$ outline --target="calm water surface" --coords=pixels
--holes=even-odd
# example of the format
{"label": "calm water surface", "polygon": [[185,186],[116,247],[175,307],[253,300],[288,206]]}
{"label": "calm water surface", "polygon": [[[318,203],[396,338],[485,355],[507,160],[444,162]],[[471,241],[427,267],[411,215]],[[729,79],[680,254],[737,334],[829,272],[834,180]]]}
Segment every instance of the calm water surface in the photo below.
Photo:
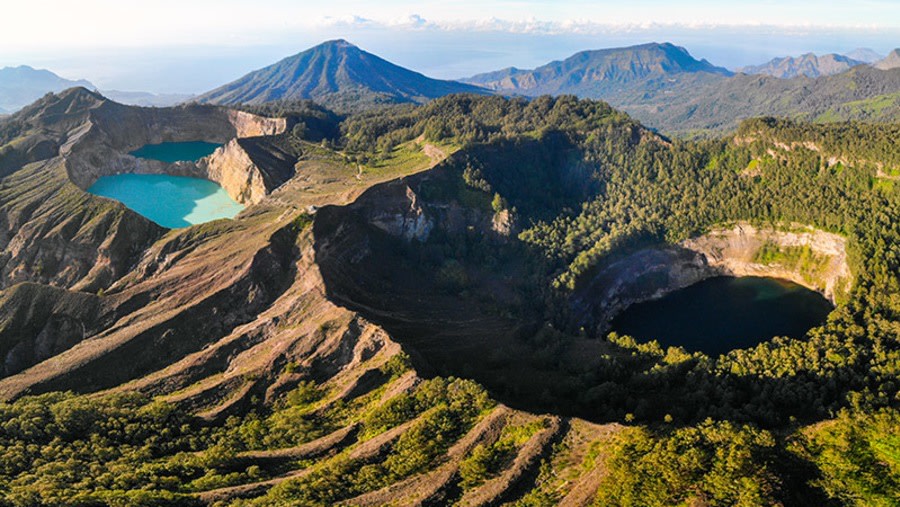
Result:
{"label": "calm water surface", "polygon": [[823,323],[833,307],[830,302],[820,294],[788,281],[761,277],[716,277],[671,293],[657,300],[632,305],[612,321],[612,330],[622,334],[628,334],[641,341],[657,340],[663,346],[681,346],[690,351],[700,351],[713,356],[735,349],[752,347],[776,336],[802,338],[808,330]]}
{"label": "calm water surface", "polygon": [[176,176],[149,174],[122,174],[102,177],[87,190],[91,193],[119,201],[132,210],[167,228],[178,228],[203,223],[222,218],[232,218],[242,210],[243,206],[235,201],[216,183],[202,179]]}

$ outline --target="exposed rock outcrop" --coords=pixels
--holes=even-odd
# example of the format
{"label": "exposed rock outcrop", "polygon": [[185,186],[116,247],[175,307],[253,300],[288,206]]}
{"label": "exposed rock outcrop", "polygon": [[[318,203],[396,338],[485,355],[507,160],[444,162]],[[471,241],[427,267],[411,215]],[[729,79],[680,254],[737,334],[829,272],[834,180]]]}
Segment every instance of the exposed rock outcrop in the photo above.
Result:
{"label": "exposed rock outcrop", "polygon": [[296,141],[287,135],[282,134],[233,139],[209,156],[197,162],[196,168],[203,177],[217,182],[237,201],[244,204],[254,204],[259,202],[266,196],[292,178],[296,173],[295,166],[302,152]]}
{"label": "exposed rock outcrop", "polygon": [[[434,226],[434,221],[428,217],[415,192],[409,186],[391,185],[385,188],[392,191],[384,198],[390,205],[380,207],[370,212],[369,220],[372,225],[394,236],[401,237],[409,241],[414,239],[420,242],[425,242]],[[398,195],[402,192],[402,196]]]}
{"label": "exposed rock outcrop", "polygon": [[708,265],[722,274],[734,276],[760,276],[786,279],[821,293],[832,302],[839,302],[851,288],[852,274],[848,263],[845,237],[812,228],[794,225],[786,230],[758,227],[745,223],[739,223],[730,228],[718,229],[697,238],[690,239],[682,243],[683,247],[703,255]]}
{"label": "exposed rock outcrop", "polygon": [[196,166],[205,177],[218,183],[232,198],[241,203],[257,203],[268,193],[259,169],[250,158],[246,151],[240,145],[237,139],[233,139],[209,156],[198,162]]}
{"label": "exposed rock outcrop", "polygon": [[[295,153],[282,150],[275,156],[266,158],[263,149],[259,149],[253,158],[239,141],[244,138],[279,135],[285,131],[287,124],[284,118],[267,118],[240,111],[208,106],[192,105],[169,108],[141,108],[124,106],[98,97],[83,122],[71,130],[59,151],[65,157],[68,176],[79,188],[88,189],[99,177],[124,173],[165,174],[205,178],[217,182],[237,201],[243,203],[255,203],[287,179],[283,174],[292,174]],[[130,156],[129,152],[148,144],[185,141],[203,141],[224,144],[215,154],[199,162],[183,162],[169,163]],[[272,172],[283,176],[266,179],[265,174]]]}
{"label": "exposed rock outcrop", "polygon": [[0,325],[0,378],[15,374],[36,363],[49,358],[69,348],[94,332],[102,314],[100,298],[95,295],[68,291],[44,285],[27,283],[18,285],[0,293],[0,311],[5,317]]}
{"label": "exposed rock outcrop", "polygon": [[244,138],[264,136],[273,136],[285,132],[287,125],[287,120],[284,118],[272,118],[264,117],[241,111],[230,109],[224,109],[226,115],[230,124],[235,130],[235,137],[240,138]]}

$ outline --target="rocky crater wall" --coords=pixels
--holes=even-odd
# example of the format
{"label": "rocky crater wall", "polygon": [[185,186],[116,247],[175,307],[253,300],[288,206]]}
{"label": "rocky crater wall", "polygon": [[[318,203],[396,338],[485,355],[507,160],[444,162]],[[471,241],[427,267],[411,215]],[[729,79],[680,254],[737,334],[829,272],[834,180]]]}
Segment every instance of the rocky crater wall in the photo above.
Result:
{"label": "rocky crater wall", "polygon": [[709,278],[720,276],[756,276],[786,279],[821,293],[833,303],[839,303],[850,292],[853,276],[847,259],[846,239],[838,235],[803,226],[777,227],[759,227],[746,223],[717,228],[704,235],[675,244],[642,249],[611,261],[605,265],[572,296],[571,304],[576,324],[605,332],[612,318],[632,304],[657,298]]}
{"label": "rocky crater wall", "polygon": [[260,169],[254,162],[246,151],[242,148],[237,139],[233,139],[209,156],[202,159],[195,164],[190,164],[204,177],[218,183],[236,201],[243,204],[253,204],[259,202],[271,189],[267,189]]}
{"label": "rocky crater wall", "polygon": [[[88,189],[99,177],[125,173],[164,174],[205,178],[220,184],[236,201],[246,204],[256,203],[272,189],[266,188],[260,169],[236,140],[242,138],[279,135],[286,130],[286,119],[260,117],[249,113],[217,107],[193,105],[170,108],[141,108],[125,106],[107,101],[91,112],[90,120],[72,132],[60,152],[65,157],[67,173],[72,182],[83,189]],[[133,157],[128,153],[149,143],[203,141],[224,144],[214,154],[197,162],[178,162],[173,164]]]}

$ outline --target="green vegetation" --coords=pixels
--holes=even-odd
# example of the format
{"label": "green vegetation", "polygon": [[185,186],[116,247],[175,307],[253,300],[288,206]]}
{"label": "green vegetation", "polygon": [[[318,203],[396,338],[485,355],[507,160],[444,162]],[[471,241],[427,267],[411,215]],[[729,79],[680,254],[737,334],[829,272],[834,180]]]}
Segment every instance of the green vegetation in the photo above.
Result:
{"label": "green vegetation", "polygon": [[826,256],[815,253],[809,245],[781,247],[768,241],[754,255],[753,262],[766,265],[779,265],[786,269],[799,272],[808,283],[817,286],[828,266],[828,260]]}
{"label": "green vegetation", "polygon": [[868,121],[896,121],[900,107],[900,93],[889,93],[864,99],[851,101],[835,106],[819,115],[816,119],[819,122],[828,122],[839,121],[845,118],[853,118]]}
{"label": "green vegetation", "polygon": [[313,142],[320,142],[325,139],[336,139],[339,135],[339,129],[340,117],[333,112],[321,106],[310,100],[278,100],[259,104],[238,106],[241,110],[262,116],[287,119],[291,135],[296,138]]}
{"label": "green vegetation", "polygon": [[[552,322],[526,339],[535,352],[527,359],[558,368],[554,345],[579,332],[585,316],[570,314],[569,298],[587,285],[598,268],[637,248],[684,240],[726,222],[745,221],[760,225],[801,223],[847,237],[854,287],[826,323],[803,340],[775,340],[715,358],[661,350],[623,340],[608,340],[609,351],[591,371],[577,371],[539,397],[528,395],[530,402],[546,398],[548,410],[559,398],[600,420],[622,420],[627,413],[637,421],[662,421],[667,415],[680,423],[696,423],[709,417],[776,426],[824,418],[847,404],[849,395],[858,397],[867,410],[895,403],[900,372],[888,366],[900,360],[895,331],[900,290],[900,232],[894,227],[900,214],[900,195],[872,190],[876,162],[894,166],[900,162],[893,144],[900,134],[898,125],[815,125],[765,118],[745,122],[734,139],[695,142],[667,141],[603,104],[564,96],[523,101],[497,98],[447,97],[418,108],[404,107],[349,118],[342,126],[344,146],[351,151],[378,151],[382,146],[424,136],[425,140],[454,139],[464,147],[441,166],[447,176],[424,179],[416,190],[425,202],[454,203],[491,213],[492,203],[505,201],[519,216],[519,242],[496,248],[484,240],[433,233],[421,252],[406,253],[449,293],[464,296],[477,280],[476,266],[501,264],[498,259],[521,258],[529,263],[516,288],[535,297],[514,312],[524,322],[541,315]],[[789,262],[814,278],[822,261],[804,248],[776,252],[770,248],[758,254],[768,261]],[[759,177],[749,178],[743,174],[753,160]],[[514,385],[502,386],[498,392],[516,394]],[[846,160],[841,171],[828,161]]]}
{"label": "green vegetation", "polygon": [[707,421],[696,427],[678,429],[657,438],[645,429],[630,429],[619,435],[612,445],[611,457],[605,462],[609,472],[601,485],[595,506],[626,507],[632,506],[661,507],[695,505],[749,507],[779,504],[780,483],[773,470],[777,460],[775,438],[770,434],[752,427]]}
{"label": "green vegetation", "polygon": [[[432,159],[424,150],[423,146],[412,141],[395,146],[385,147],[384,151],[373,155],[361,154],[348,154],[348,161],[357,163],[363,174],[372,174],[378,176],[394,174],[411,174],[415,169],[427,168]],[[448,152],[454,151],[454,146],[446,145],[442,148]]]}
{"label": "green vegetation", "polygon": [[822,475],[816,482],[829,496],[845,505],[860,506],[900,506],[900,423],[900,415],[895,411],[881,411],[866,415],[860,414],[854,415],[844,410],[837,419],[809,429],[795,444],[796,452],[815,463]]}
{"label": "green vegetation", "polygon": [[[818,122],[868,121],[900,122],[900,103],[897,99],[897,91],[900,87],[900,70],[881,71],[866,65],[857,66],[847,71],[814,79],[789,79],[740,73],[732,75],[671,45],[655,44],[582,52],[564,61],[553,62],[534,70],[513,69],[474,76],[470,82],[498,86],[502,93],[528,96],[574,94],[582,98],[601,99],[631,114],[645,124],[666,134],[685,138],[706,138],[732,133],[744,119],[767,114]],[[607,79],[592,79],[597,75],[607,75]],[[509,74],[515,78],[504,80]]]}
{"label": "green vegetation", "polygon": [[[367,413],[365,407],[372,397],[358,400],[355,405],[333,408],[322,414],[316,405],[327,393],[310,381],[299,383],[269,414],[232,417],[222,424],[209,424],[171,405],[131,394],[93,398],[60,393],[25,398],[10,404],[0,404],[0,505],[20,506],[49,505],[199,505],[192,492],[267,479],[280,469],[264,469],[238,457],[242,451],[288,448],[307,442],[350,423],[361,414],[366,433],[373,434],[404,423],[412,423],[390,447],[391,451],[378,464],[340,457],[316,469],[303,480],[287,482],[257,503],[279,505],[288,500],[313,505],[329,505],[335,500],[377,488],[425,469],[493,405],[484,390],[470,381],[438,378],[423,382],[410,394],[401,394]],[[401,354],[384,366],[386,372],[400,373],[408,359]]]}
{"label": "green vegetation", "polygon": [[0,404],[0,472],[0,488],[4,504],[16,506],[49,505],[179,505],[191,505],[195,503],[178,491],[191,482],[205,476],[208,470],[214,472],[223,462],[223,458],[212,453],[203,458],[186,455],[212,440],[193,417],[164,404],[154,403],[137,395],[121,395],[100,399],[93,399],[58,393],[36,397],[24,398],[12,404]]}
{"label": "green vegetation", "polygon": [[347,453],[318,466],[314,465],[310,473],[299,479],[285,482],[273,488],[267,495],[245,504],[255,506],[275,506],[288,504],[318,506],[332,505],[338,501],[381,488],[427,469],[448,447],[468,430],[481,414],[493,406],[484,390],[470,381],[436,378],[422,383],[410,394],[399,394],[363,417],[364,438],[407,423],[411,424],[390,447],[390,452],[375,462],[351,458]]}
{"label": "green vegetation", "polygon": [[497,440],[489,445],[478,444],[460,464],[461,487],[468,489],[479,485],[499,472],[506,466],[515,455],[515,451],[531,438],[535,434],[546,427],[546,420],[543,419],[516,426],[506,426]]}
{"label": "green vegetation", "polygon": [[[459,149],[430,174],[406,178],[420,203],[486,223],[500,210],[515,211],[516,231],[503,239],[463,222],[457,235],[436,228],[425,243],[394,244],[390,253],[403,262],[384,268],[423,276],[415,282],[436,290],[417,300],[441,299],[489,314],[490,364],[522,360],[521,371],[497,370],[495,395],[599,421],[628,423],[611,445],[584,458],[584,469],[608,468],[596,505],[783,505],[807,492],[846,505],[897,505],[900,364],[900,194],[877,178],[879,167],[900,167],[900,125],[815,125],[765,118],[745,122],[735,138],[687,143],[660,137],[603,103],[560,97],[529,101],[453,96],[420,107],[398,106],[341,119],[311,105],[298,107],[292,135],[310,153],[344,163],[342,177],[352,178],[357,166],[375,173],[385,164],[410,170],[425,161],[424,142]],[[384,379],[397,380],[411,369],[411,358],[401,354],[365,372],[354,387],[329,385],[319,369],[292,358],[272,375],[286,380],[224,420],[205,420],[182,408],[134,394],[92,396],[52,393],[0,405],[0,505],[195,505],[200,491],[277,479],[281,481],[258,498],[235,501],[236,505],[330,505],[392,485],[441,465],[448,449],[496,404],[476,382],[453,377],[431,364],[441,375],[388,392]],[[678,242],[734,220],[766,225],[800,223],[846,236],[855,279],[852,290],[824,324],[802,340],[777,339],[716,358],[596,331],[573,304],[601,267],[640,247]],[[494,442],[477,446],[461,460],[450,498],[498,476],[543,423],[506,427]],[[823,262],[809,249],[766,246],[757,253],[757,262],[789,264],[813,277]],[[556,466],[549,460],[525,478],[537,486],[511,499],[521,505],[551,505],[563,494],[549,487]],[[236,224],[213,224],[166,236],[171,252],[232,232]],[[321,455],[297,452],[345,429],[353,435]],[[17,200],[30,173],[20,171],[2,181],[2,192]],[[461,357],[471,353],[461,334],[441,334],[460,341],[440,344]],[[517,388],[515,374],[535,376],[542,389]],[[295,233],[309,229],[317,218],[301,213],[292,224]],[[595,345],[600,357],[586,357],[568,343]],[[121,292],[101,299],[84,292],[85,301],[101,306]],[[334,329],[330,320],[311,335],[318,340]],[[364,280],[386,295],[379,278]],[[55,259],[35,258],[42,271]],[[503,336],[505,322],[515,322],[515,331]],[[0,136],[15,136],[14,128],[6,124]],[[380,253],[374,241],[367,246],[371,257]],[[513,293],[506,302],[493,296],[504,291]]]}
{"label": "green vegetation", "polygon": [[398,144],[421,136],[430,141],[451,140],[462,145],[514,137],[518,135],[563,129],[571,131],[582,131],[603,128],[611,130],[613,125],[636,124],[603,102],[581,101],[569,96],[555,98],[541,97],[531,101],[506,99],[501,97],[479,97],[460,95],[436,100],[419,107],[403,106],[352,116],[340,125],[347,150],[359,152],[371,152],[384,151],[384,147]]}
{"label": "green vegetation", "polygon": [[[713,359],[619,339],[607,340],[609,353],[591,371],[574,370],[564,381],[546,388],[548,393],[517,394],[549,410],[557,399],[600,420],[662,421],[668,416],[680,424],[694,424],[709,417],[776,427],[827,417],[856,396],[866,410],[895,404],[899,372],[890,366],[900,360],[896,337],[900,232],[894,227],[900,214],[900,195],[872,191],[875,163],[897,164],[898,126],[861,124],[815,125],[765,118],[744,122],[735,139],[695,142],[669,141],[644,130],[628,118],[602,105],[569,97],[539,98],[529,102],[491,98],[449,97],[418,108],[398,108],[348,119],[342,126],[347,150],[378,151],[380,146],[423,136],[427,140],[449,137],[461,142],[464,148],[442,165],[449,177],[425,179],[416,190],[425,202],[458,204],[489,212],[500,199],[519,211],[519,241],[500,250],[470,237],[448,237],[435,232],[411,264],[420,264],[452,294],[464,295],[478,280],[474,268],[498,259],[527,258],[529,269],[519,278],[523,292],[541,295],[514,314],[526,322],[536,314],[553,322],[526,339],[535,352],[526,359],[558,369],[560,344],[580,331],[583,316],[569,313],[568,299],[587,285],[596,270],[632,250],[649,245],[684,240],[723,223],[745,220],[758,225],[803,224],[847,236],[855,287],[822,328],[813,330],[805,340],[775,340]],[[803,248],[759,253],[766,261],[790,262],[814,278],[822,260]],[[496,386],[499,393],[517,395],[515,384]],[[751,163],[758,177],[748,178],[744,173]],[[833,159],[847,161],[838,168]]]}

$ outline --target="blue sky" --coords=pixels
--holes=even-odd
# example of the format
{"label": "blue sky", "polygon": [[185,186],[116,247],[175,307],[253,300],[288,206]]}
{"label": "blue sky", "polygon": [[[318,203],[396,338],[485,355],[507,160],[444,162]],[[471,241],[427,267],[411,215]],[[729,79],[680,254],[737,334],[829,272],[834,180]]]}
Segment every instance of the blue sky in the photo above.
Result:
{"label": "blue sky", "polygon": [[347,0],[158,0],[153,2],[113,0],[30,0],[6,5],[0,24],[0,66],[24,64],[49,68],[69,78],[87,78],[102,88],[179,92],[200,92],[327,39],[343,37],[388,59],[436,77],[453,78],[507,66],[532,67],[577,51],[655,41],[672,41],[717,64],[732,68],[761,62],[773,57],[806,52],[845,52],[858,47],[870,47],[882,53],[900,45],[900,0],[816,1],[807,0],[755,1],[571,0],[463,0],[459,1]]}

